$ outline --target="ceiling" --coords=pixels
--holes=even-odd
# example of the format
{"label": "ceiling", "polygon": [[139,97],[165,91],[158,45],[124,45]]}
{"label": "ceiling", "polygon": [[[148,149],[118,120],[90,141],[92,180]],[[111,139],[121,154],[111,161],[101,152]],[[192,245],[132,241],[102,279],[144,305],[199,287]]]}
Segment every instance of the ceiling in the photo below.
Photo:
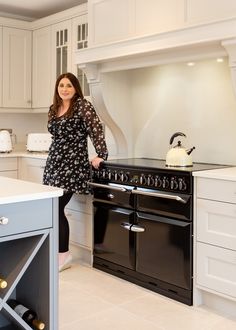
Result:
{"label": "ceiling", "polygon": [[19,18],[31,21],[62,11],[81,4],[87,2],[87,0],[0,0],[0,16],[5,17],[15,18]]}

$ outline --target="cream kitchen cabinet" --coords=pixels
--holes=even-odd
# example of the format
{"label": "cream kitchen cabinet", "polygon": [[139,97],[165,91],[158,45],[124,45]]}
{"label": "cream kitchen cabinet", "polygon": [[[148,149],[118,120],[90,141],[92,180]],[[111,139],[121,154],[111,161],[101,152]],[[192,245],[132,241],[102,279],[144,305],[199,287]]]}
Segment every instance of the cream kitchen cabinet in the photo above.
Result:
{"label": "cream kitchen cabinet", "polygon": [[[0,107],[2,107],[2,85],[3,81],[2,80],[2,64],[1,66],[2,62],[2,51],[0,51]],[[2,49],[2,28],[0,25],[0,49]]]}
{"label": "cream kitchen cabinet", "polygon": [[86,76],[82,70],[80,69],[78,65],[76,65],[75,54],[76,51],[81,50],[88,47],[88,19],[87,15],[82,15],[72,19],[72,70],[71,70],[77,77],[79,79],[83,94],[86,96],[90,95],[89,87]]}
{"label": "cream kitchen cabinet", "polygon": [[33,73],[32,71],[33,78],[32,93],[33,91],[32,104],[32,108],[40,111],[41,108],[45,108],[48,109],[52,102],[52,97],[53,91],[51,81],[51,69],[52,65],[51,53],[51,26],[47,26],[33,31]]}
{"label": "cream kitchen cabinet", "polygon": [[139,37],[176,30],[205,23],[210,23],[221,20],[235,18],[236,16],[236,4],[235,0],[220,0],[216,1],[212,0],[125,0],[88,0],[89,24],[89,47],[97,46],[103,44]]}
{"label": "cream kitchen cabinet", "polygon": [[71,20],[65,20],[65,21],[52,25],[51,30],[52,28],[52,49],[51,51],[52,61],[55,65],[52,66],[52,76],[54,80],[53,83],[55,83],[56,78],[61,74],[71,70]]}
{"label": "cream kitchen cabinet", "polygon": [[143,0],[88,0],[89,23],[89,47],[105,43],[108,43],[132,38],[171,30],[179,28],[184,25],[184,18],[185,0],[151,0],[147,1]]}
{"label": "cream kitchen cabinet", "polygon": [[92,264],[92,234],[93,230],[92,211],[92,195],[83,195],[73,194],[72,198],[68,204],[67,204],[65,213],[68,219],[70,226],[70,243],[73,251],[73,255],[75,255],[81,260],[86,263],[90,265]]}
{"label": "cream kitchen cabinet", "polygon": [[46,162],[46,159],[35,158],[27,157],[20,157],[19,160],[18,172],[19,172],[18,178],[22,180],[28,181],[36,183],[42,183],[43,178],[43,174]]}
{"label": "cream kitchen cabinet", "polygon": [[195,222],[195,255],[194,259],[195,271],[195,283],[198,294],[204,301],[204,292],[228,299],[236,303],[236,196],[236,176],[235,181],[231,180],[225,180],[213,178],[196,177]]}
{"label": "cream kitchen cabinet", "polygon": [[17,179],[18,173],[17,175],[18,166],[17,161],[17,157],[1,157],[0,160],[0,176],[3,176]]}
{"label": "cream kitchen cabinet", "polygon": [[32,52],[31,54],[32,31],[8,27],[2,27],[2,34],[3,39],[2,48],[2,107],[11,108],[22,108],[31,109],[31,60]]}
{"label": "cream kitchen cabinet", "polygon": [[82,15],[72,19],[63,21],[63,22],[56,24],[51,27],[52,31],[52,48],[51,52],[52,56],[52,63],[56,63],[52,67],[52,72],[53,86],[57,77],[61,74],[69,71],[75,74],[78,78],[81,84],[82,90],[85,95],[89,95],[88,85],[84,73],[78,67],[75,63],[75,51],[82,49],[87,47],[88,30],[87,15]]}
{"label": "cream kitchen cabinet", "polygon": [[[33,101],[32,106],[34,112],[47,112],[52,102],[55,83],[57,78],[61,73],[70,72],[74,73],[79,78],[84,95],[89,95],[89,90],[87,80],[85,75],[82,71],[75,63],[74,54],[75,50],[82,49],[87,47],[88,30],[87,15],[84,13],[69,19],[63,19],[58,23],[52,24],[38,28],[33,31]],[[84,12],[84,8],[82,5],[81,12]]]}

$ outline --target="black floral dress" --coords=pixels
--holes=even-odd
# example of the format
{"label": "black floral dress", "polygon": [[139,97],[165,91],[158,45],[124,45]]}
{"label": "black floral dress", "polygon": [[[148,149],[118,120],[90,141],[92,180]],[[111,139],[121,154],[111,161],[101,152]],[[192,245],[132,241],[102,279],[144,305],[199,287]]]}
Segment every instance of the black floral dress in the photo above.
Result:
{"label": "black floral dress", "polygon": [[86,184],[90,177],[90,167],[88,155],[87,138],[90,137],[98,156],[106,160],[108,156],[107,146],[104,137],[103,127],[91,103],[85,99],[78,98],[74,106],[74,112],[72,117],[62,116],[58,118],[54,117],[48,122],[48,130],[52,135],[52,143],[49,149],[49,152],[43,177],[43,183],[47,185],[63,188],[65,192],[73,192],[83,194],[89,193],[89,188]]}

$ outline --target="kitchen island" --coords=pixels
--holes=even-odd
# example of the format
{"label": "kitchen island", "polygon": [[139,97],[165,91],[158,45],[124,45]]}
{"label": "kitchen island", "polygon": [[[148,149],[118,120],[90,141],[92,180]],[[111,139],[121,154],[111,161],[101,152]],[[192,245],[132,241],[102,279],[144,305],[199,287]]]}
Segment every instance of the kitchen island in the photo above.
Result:
{"label": "kitchen island", "polygon": [[204,304],[226,315],[236,316],[236,167],[231,167],[227,168],[215,169],[207,171],[201,171],[193,173],[195,178],[194,223],[194,295],[193,299],[194,305]]}
{"label": "kitchen island", "polygon": [[32,329],[7,303],[8,299],[15,299],[25,306],[33,310],[37,313],[38,317],[45,325],[45,329],[52,330],[58,329],[57,311],[58,297],[58,270],[57,263],[58,241],[58,197],[63,194],[62,189],[42,185],[4,177],[0,177],[0,251],[1,255],[0,266],[0,278],[5,280],[8,286],[0,289],[0,330],[27,329]]}

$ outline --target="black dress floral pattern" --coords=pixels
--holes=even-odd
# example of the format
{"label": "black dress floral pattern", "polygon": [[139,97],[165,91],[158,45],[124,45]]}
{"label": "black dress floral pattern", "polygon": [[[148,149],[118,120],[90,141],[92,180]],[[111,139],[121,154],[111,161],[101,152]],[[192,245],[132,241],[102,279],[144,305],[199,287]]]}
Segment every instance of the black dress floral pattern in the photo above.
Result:
{"label": "black dress floral pattern", "polygon": [[104,136],[103,128],[99,118],[96,113],[94,108],[90,102],[85,99],[78,98],[74,105],[74,111],[72,117],[62,116],[58,118],[54,117],[48,122],[48,130],[52,135],[52,141],[47,159],[43,177],[43,183],[47,185],[63,188],[65,192],[71,192],[83,194],[89,193],[89,188],[86,184],[90,177],[90,167],[88,153],[87,140],[89,135],[98,156],[106,160],[108,156],[108,152]]}

